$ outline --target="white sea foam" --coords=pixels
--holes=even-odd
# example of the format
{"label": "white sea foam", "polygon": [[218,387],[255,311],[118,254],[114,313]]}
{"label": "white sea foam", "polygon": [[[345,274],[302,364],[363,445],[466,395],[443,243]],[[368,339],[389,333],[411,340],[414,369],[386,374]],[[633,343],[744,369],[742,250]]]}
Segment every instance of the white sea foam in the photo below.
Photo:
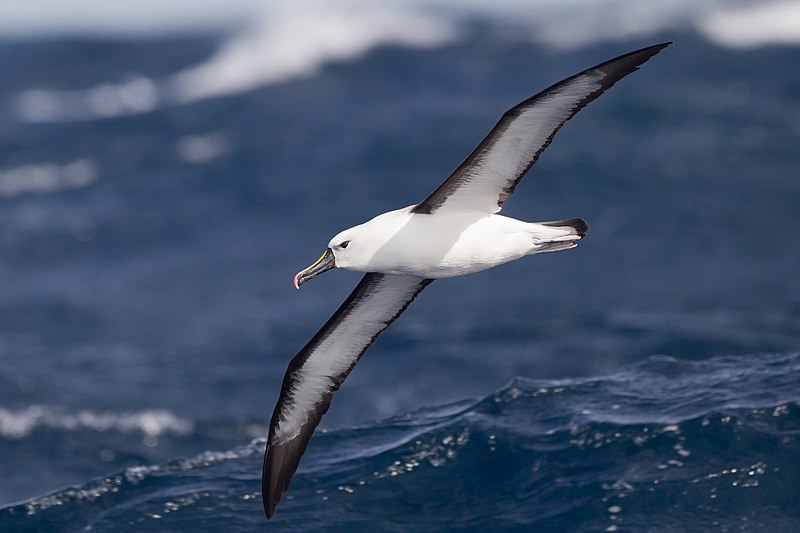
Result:
{"label": "white sea foam", "polygon": [[0,35],[21,37],[85,35],[89,34],[109,36],[144,36],[178,32],[189,32],[230,28],[240,23],[261,0],[226,0],[222,2],[217,0],[138,0],[134,2],[125,2],[102,0],[26,0],[0,2]]}
{"label": "white sea foam", "polygon": [[141,433],[146,436],[157,437],[164,434],[177,435],[190,435],[194,430],[194,423],[165,410],[147,410],[131,413],[98,412],[83,410],[76,413],[69,413],[35,404],[24,410],[11,410],[0,407],[0,437],[11,439],[19,439],[29,436],[37,427],[70,431],[83,430],[105,431],[112,430],[127,433]]}
{"label": "white sea foam", "polygon": [[737,48],[781,44],[800,44],[800,0],[652,0],[645,2],[638,0],[539,0],[531,3],[512,0],[498,0],[494,2],[480,2],[472,0],[438,0],[434,3],[472,11],[483,16],[526,23],[530,29],[532,39],[543,44],[560,48],[572,48],[589,45],[595,42],[620,40],[646,36],[661,32],[693,28],[713,42],[721,46]]}
{"label": "white sea foam", "polygon": [[[114,497],[130,486],[134,486],[153,476],[164,476],[196,469],[204,469],[257,454],[262,456],[266,441],[262,438],[253,440],[250,444],[225,451],[207,451],[189,459],[180,459],[158,465],[144,465],[128,467],[122,472],[93,480],[80,486],[70,487],[24,502],[25,515],[33,516],[52,508],[73,503],[94,502],[103,498]],[[164,514],[177,511],[181,508],[191,505],[202,499],[210,496],[209,491],[195,487],[195,491],[185,494],[173,494],[170,499],[164,502]],[[244,500],[254,499],[261,493],[242,494]],[[161,515],[153,514],[151,518],[158,519]]]}
{"label": "white sea foam", "polygon": [[703,34],[719,45],[737,48],[749,48],[767,45],[800,45],[800,2],[793,0],[783,0],[771,2],[762,2],[757,4],[717,10],[711,13],[699,23],[698,27]]}
{"label": "white sea foam", "polygon": [[99,84],[86,90],[58,91],[35,89],[22,92],[17,99],[17,110],[19,117],[28,122],[71,121],[121,116],[146,112],[156,108],[161,102],[160,89],[154,81],[141,75],[121,82],[110,82]]}
{"label": "white sea foam", "polygon": [[[528,22],[537,33],[532,38],[561,45],[575,42],[581,44],[594,40],[625,37],[690,23],[699,27],[722,44],[734,46],[777,43],[796,43],[798,38],[798,0],[629,0],[430,0],[385,0],[379,3],[362,0],[301,0],[265,2],[258,0],[170,0],[140,0],[134,3],[110,2],[103,0],[29,0],[25,2],[0,2],[0,35],[31,38],[69,35],[152,36],[184,32],[213,31],[237,31],[255,21],[255,26],[280,26],[297,41],[310,36],[292,31],[291,24],[316,24],[316,19],[331,15],[336,25],[339,17],[372,17],[377,12],[412,12],[447,19],[475,16],[504,21]],[[403,27],[410,20],[400,17],[389,31],[414,31]],[[358,27],[357,32],[373,31],[373,28]]]}
{"label": "white sea foam", "polygon": [[[253,11],[245,24],[238,26],[211,57],[197,64],[189,66],[163,79],[156,80],[140,76],[119,82],[106,82],[83,90],[57,91],[40,88],[23,91],[16,100],[17,116],[25,122],[50,122],[88,120],[129,115],[150,111],[162,106],[190,102],[212,97],[235,94],[265,85],[314,74],[325,64],[334,61],[350,61],[381,45],[391,44],[413,47],[435,47],[452,41],[456,35],[456,22],[442,15],[410,7],[376,7],[355,2],[297,2],[269,7],[249,6]],[[244,1],[234,4],[241,7],[248,3]]]}
{"label": "white sea foam", "polygon": [[91,160],[81,159],[63,165],[48,163],[34,164],[0,169],[0,197],[13,197],[28,193],[35,194],[44,194],[61,190],[77,189],[89,186],[97,180],[98,173],[95,165]]}
{"label": "white sea foam", "polygon": [[176,145],[176,150],[180,158],[188,163],[201,164],[214,160],[231,151],[232,147],[231,141],[226,133],[222,131],[218,131],[200,135],[191,135],[181,138]]}
{"label": "white sea foam", "polygon": [[800,0],[740,0],[733,5],[727,0],[499,0],[489,2],[474,0],[387,0],[379,4],[362,0],[296,0],[292,2],[177,0],[167,3],[150,0],[128,4],[110,3],[99,0],[82,0],[65,4],[56,0],[0,3],[0,35],[40,35],[97,33],[150,35],[214,29],[227,35],[212,56],[162,79],[139,77],[107,82],[81,90],[55,91],[42,87],[23,92],[17,100],[17,114],[23,121],[38,122],[85,120],[136,114],[162,107],[248,91],[261,86],[313,75],[327,63],[353,61],[382,44],[430,48],[454,42],[467,22],[475,16],[514,30],[516,35],[544,45],[559,48],[575,48],[601,41],[641,38],[658,33],[693,28],[722,46],[743,47],[781,43],[800,44]]}
{"label": "white sea foam", "polygon": [[232,37],[207,61],[179,72],[170,81],[177,101],[190,101],[221,95],[236,93],[270,83],[312,75],[325,63],[356,59],[377,45],[392,44],[416,47],[432,47],[451,41],[455,35],[455,25],[443,18],[415,9],[360,6],[341,4],[334,8],[320,3],[311,9],[288,3],[285,7],[272,9],[263,13],[254,24]]}

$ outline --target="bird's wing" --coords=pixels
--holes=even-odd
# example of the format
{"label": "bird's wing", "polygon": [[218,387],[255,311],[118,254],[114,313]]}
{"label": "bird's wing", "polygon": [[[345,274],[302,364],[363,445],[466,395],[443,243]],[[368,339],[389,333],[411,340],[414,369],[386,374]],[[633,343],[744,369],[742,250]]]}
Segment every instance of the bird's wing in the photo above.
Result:
{"label": "bird's wing", "polygon": [[320,330],[291,361],[284,378],[278,401],[271,420],[262,476],[262,495],[265,512],[271,518],[283,493],[287,489],[314,430],[329,407],[333,395],[363,354],[383,330],[391,324],[432,280],[408,276],[368,273],[336,312]]}
{"label": "bird's wing", "polygon": [[486,137],[458,168],[427,198],[412,210],[416,213],[430,214],[440,210],[496,213],[549,144],[563,124],[589,103],[671,43],[663,43],[626,54],[593,67],[557,83],[508,110]]}

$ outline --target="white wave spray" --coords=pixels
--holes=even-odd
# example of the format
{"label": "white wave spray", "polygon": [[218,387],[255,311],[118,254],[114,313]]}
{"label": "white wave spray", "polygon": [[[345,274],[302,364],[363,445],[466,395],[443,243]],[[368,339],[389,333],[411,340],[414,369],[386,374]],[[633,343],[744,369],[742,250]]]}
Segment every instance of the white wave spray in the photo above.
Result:
{"label": "white wave spray", "polygon": [[[210,98],[233,95],[266,85],[314,75],[327,63],[353,61],[379,46],[390,45],[426,48],[442,46],[457,41],[466,22],[477,17],[543,45],[562,49],[586,46],[599,41],[631,39],[691,28],[720,46],[747,47],[800,44],[800,0],[743,0],[733,3],[723,0],[656,0],[644,3],[637,0],[498,0],[490,3],[471,0],[390,0],[379,5],[361,0],[308,0],[270,4],[249,0],[236,0],[226,3],[177,1],[166,7],[147,0],[127,17],[107,8],[105,3],[93,0],[71,3],[69,15],[52,0],[34,0],[28,3],[3,3],[0,7],[0,35],[25,33],[33,35],[102,33],[148,35],[215,29],[229,33],[217,50],[207,59],[159,80],[138,76],[81,90],[57,91],[41,88],[24,91],[16,100],[17,116],[25,122],[42,122],[87,120],[138,114],[169,105],[178,105]],[[53,10],[40,9],[35,17],[31,10],[43,4]]]}

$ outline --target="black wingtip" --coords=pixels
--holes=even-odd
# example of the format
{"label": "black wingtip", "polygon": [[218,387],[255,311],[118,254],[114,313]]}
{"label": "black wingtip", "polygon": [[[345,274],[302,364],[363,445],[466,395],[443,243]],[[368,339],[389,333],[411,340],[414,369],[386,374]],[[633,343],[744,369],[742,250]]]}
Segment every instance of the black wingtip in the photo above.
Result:
{"label": "black wingtip", "polygon": [[607,88],[614,84],[620,79],[637,70],[650,59],[664,49],[673,44],[673,41],[668,41],[635,50],[604,62],[588,70],[599,70],[603,71],[606,67],[613,67],[611,79],[606,82],[608,84]]}
{"label": "black wingtip", "polygon": [[583,237],[589,230],[589,226],[582,218],[574,218],[555,221],[543,222],[542,225],[553,227],[569,227],[575,230],[578,236]]}
{"label": "black wingtip", "polygon": [[667,41],[653,45],[647,48],[654,48],[663,49],[675,43],[673,42],[675,41]]}
{"label": "black wingtip", "polygon": [[262,474],[262,501],[265,513],[268,519],[272,517],[284,493],[288,488],[299,465],[300,459],[303,455],[307,447],[314,429],[321,418],[322,413],[312,419],[313,423],[303,426],[296,437],[278,444],[267,444],[265,452]]}
{"label": "black wingtip", "polygon": [[272,518],[284,492],[287,490],[293,474],[299,462],[299,455],[292,465],[291,456],[287,452],[287,445],[272,445],[268,444],[265,453],[262,475],[262,501],[265,513],[268,519]]}
{"label": "black wingtip", "polygon": [[646,52],[647,58],[645,61],[657,54],[664,49],[674,44],[674,41],[668,41],[657,44],[649,46],[632,53],[635,54]]}
{"label": "black wingtip", "polygon": [[262,502],[267,519],[271,519],[274,514],[283,494],[288,488],[292,476],[299,462],[299,457],[298,457],[293,469],[291,464],[287,464],[286,446],[277,446],[268,444],[265,452],[262,476]]}
{"label": "black wingtip", "polygon": [[275,476],[271,475],[273,468],[272,451],[271,446],[267,443],[264,459],[261,484],[263,508],[267,519],[271,519],[280,500],[281,494],[278,493],[275,481]]}
{"label": "black wingtip", "polygon": [[612,62],[625,57],[628,56],[642,55],[643,54],[651,56],[656,54],[674,43],[674,41],[667,41],[660,43],[644,47],[634,51],[630,52],[611,60]]}

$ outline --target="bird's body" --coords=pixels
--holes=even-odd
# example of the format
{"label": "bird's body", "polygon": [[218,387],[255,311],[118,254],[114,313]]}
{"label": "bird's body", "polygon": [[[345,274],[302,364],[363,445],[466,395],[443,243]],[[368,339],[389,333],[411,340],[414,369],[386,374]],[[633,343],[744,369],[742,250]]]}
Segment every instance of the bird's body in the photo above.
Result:
{"label": "bird's body", "polygon": [[425,200],[412,206],[388,212],[336,235],[318,261],[294,276],[295,287],[334,267],[366,272],[360,283],[324,326],[308,342],[290,362],[270,424],[262,477],[262,496],[266,515],[271,517],[293,475],[317,425],[329,407],[333,395],[370,345],[433,280],[475,273],[532,254],[564,250],[575,247],[589,228],[581,218],[535,223],[524,222],[498,214],[506,200],[569,118],[669,44],[665,43],[634,51],[586,70],[557,83],[511,108],[463,163]]}
{"label": "bird's body", "polygon": [[530,223],[501,215],[476,212],[463,212],[445,213],[435,216],[412,212],[415,205],[382,214],[335,237],[332,242],[345,242],[354,233],[359,234],[359,241],[336,259],[338,267],[355,271],[414,276],[425,279],[439,279],[475,273],[532,254],[549,250],[556,243],[564,243],[564,248],[574,246],[585,232],[580,219],[566,221],[579,226],[578,230],[569,225],[555,225],[560,222]]}

